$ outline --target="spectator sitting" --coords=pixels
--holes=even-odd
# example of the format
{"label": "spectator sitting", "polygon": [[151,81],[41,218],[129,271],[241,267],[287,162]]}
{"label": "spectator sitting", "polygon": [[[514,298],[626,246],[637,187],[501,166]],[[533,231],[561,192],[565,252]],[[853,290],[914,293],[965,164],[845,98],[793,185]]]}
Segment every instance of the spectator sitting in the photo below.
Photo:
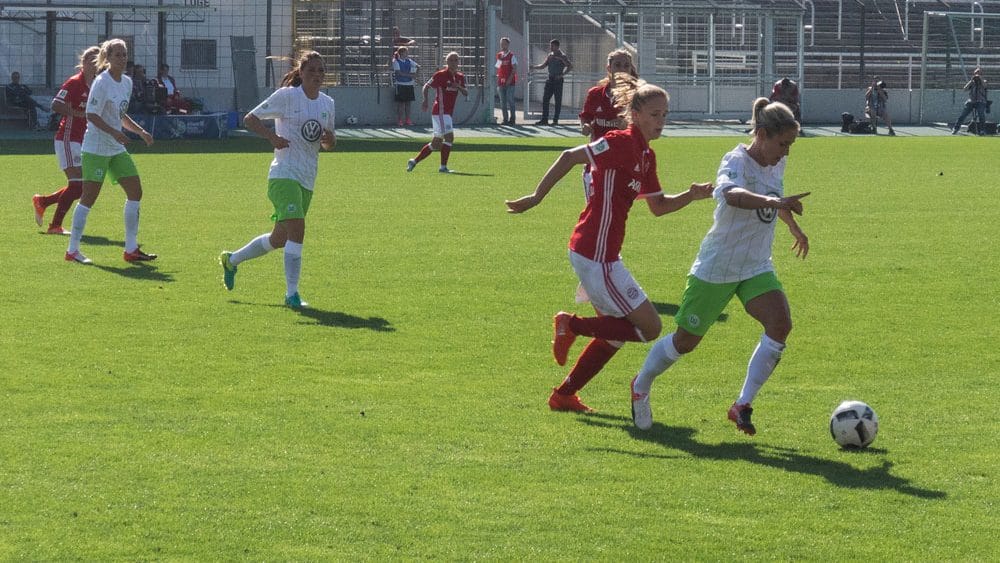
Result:
{"label": "spectator sitting", "polygon": [[158,86],[165,89],[165,97],[164,106],[167,113],[172,114],[188,114],[191,110],[191,105],[190,101],[183,97],[176,85],[176,81],[169,73],[170,68],[168,64],[163,63],[158,66],[158,72],[156,80]]}
{"label": "spectator sitting", "polygon": [[43,130],[38,121],[38,116],[37,109],[47,109],[31,96],[32,92],[29,87],[20,83],[21,78],[20,73],[15,71],[11,76],[11,82],[5,86],[6,103],[10,106],[23,108],[27,111],[29,119],[29,126],[37,130]]}
{"label": "spectator sitting", "polygon": [[156,90],[158,86],[155,80],[146,78],[145,69],[141,64],[134,65],[132,80],[133,84],[132,89],[132,94],[129,103],[128,113],[149,114],[160,114],[164,113],[164,108],[157,102]]}

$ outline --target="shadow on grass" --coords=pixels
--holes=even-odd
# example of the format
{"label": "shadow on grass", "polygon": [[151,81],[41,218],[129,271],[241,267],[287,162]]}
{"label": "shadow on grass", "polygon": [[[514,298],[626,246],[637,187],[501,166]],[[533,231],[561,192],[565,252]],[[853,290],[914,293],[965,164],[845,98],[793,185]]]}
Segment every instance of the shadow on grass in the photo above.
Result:
{"label": "shadow on grass", "polygon": [[342,312],[321,310],[311,306],[300,310],[293,310],[282,304],[271,303],[265,304],[253,303],[236,300],[230,300],[229,302],[237,305],[260,306],[284,309],[292,313],[311,320],[312,322],[303,321],[301,324],[316,325],[352,329],[366,329],[378,332],[396,332],[387,319],[379,317],[361,317]]}
{"label": "shadow on grass", "polygon": [[453,176],[469,176],[488,177],[492,177],[496,175],[492,174],[476,173],[461,172],[453,170],[446,175]]}
{"label": "shadow on grass", "polygon": [[83,235],[81,238],[81,245],[106,246],[119,246],[124,247],[124,241],[111,240],[103,236]]}
{"label": "shadow on grass", "polygon": [[[786,471],[819,476],[838,487],[865,489],[891,489],[900,493],[926,499],[942,499],[948,497],[945,492],[920,488],[911,484],[910,480],[890,474],[893,463],[885,460],[880,467],[861,470],[843,462],[801,454],[794,449],[755,444],[748,441],[708,444],[695,441],[696,430],[688,427],[674,427],[655,422],[649,431],[641,431],[634,427],[630,418],[596,413],[579,417],[584,423],[594,426],[622,430],[637,440],[648,442],[684,452],[695,458],[724,461],[745,461]],[[863,450],[845,451],[843,455],[885,455],[887,450],[868,448]],[[650,458],[651,454],[612,449],[602,449],[602,451]],[[664,458],[682,457],[664,454]]]}
{"label": "shadow on grass", "polygon": [[91,265],[95,268],[127,278],[168,283],[174,282],[174,277],[172,274],[158,271],[156,267],[152,263],[146,262],[138,262],[119,267],[96,264]]}
{"label": "shadow on grass", "polygon": [[[679,310],[679,305],[671,303],[652,302],[657,312],[661,315],[667,315],[673,317]],[[728,319],[728,313],[721,313],[717,319],[717,322],[726,322]]]}

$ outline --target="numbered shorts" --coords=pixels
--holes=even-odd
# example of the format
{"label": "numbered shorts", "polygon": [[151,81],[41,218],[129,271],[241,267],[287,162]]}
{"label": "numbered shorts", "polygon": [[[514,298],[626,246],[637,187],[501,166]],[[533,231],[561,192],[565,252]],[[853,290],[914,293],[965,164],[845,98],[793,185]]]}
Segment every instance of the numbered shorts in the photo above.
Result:
{"label": "numbered shorts", "polygon": [[107,175],[113,183],[118,183],[118,179],[138,176],[138,172],[132,158],[128,152],[122,152],[112,156],[106,156],[83,152],[81,156],[82,176],[84,181],[102,183]]}
{"label": "numbered shorts", "polygon": [[270,179],[268,183],[268,197],[274,207],[274,212],[271,217],[271,221],[281,221],[289,219],[304,219],[306,215],[312,199],[313,192],[302,187],[299,182],[289,179]]}
{"label": "numbered shorts", "polygon": [[447,134],[453,133],[454,130],[452,116],[450,115],[441,115],[433,114],[431,117],[432,123],[433,137],[443,138]]}
{"label": "numbered shorts", "polygon": [[577,291],[577,302],[590,301],[599,312],[605,315],[617,317],[625,317],[647,300],[646,294],[620,260],[613,262],[596,262],[570,250],[570,262],[580,281],[580,286]]}
{"label": "numbered shorts", "polygon": [[774,272],[766,272],[745,280],[728,283],[710,283],[689,274],[687,283],[679,309],[675,316],[676,324],[693,335],[704,336],[718,318],[734,295],[738,296],[744,307],[750,300],[774,290],[783,291],[783,287]]}
{"label": "numbered shorts", "polygon": [[62,171],[72,167],[80,167],[82,163],[81,143],[56,139],[54,142],[54,151],[59,162],[59,166]]}

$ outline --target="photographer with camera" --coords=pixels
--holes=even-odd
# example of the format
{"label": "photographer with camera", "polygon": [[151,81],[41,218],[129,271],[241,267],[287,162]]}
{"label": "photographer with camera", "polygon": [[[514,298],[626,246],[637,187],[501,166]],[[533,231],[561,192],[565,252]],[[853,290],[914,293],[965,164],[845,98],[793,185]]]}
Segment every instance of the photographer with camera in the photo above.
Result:
{"label": "photographer with camera", "polygon": [[886,82],[875,77],[865,94],[865,99],[866,103],[865,114],[871,121],[872,125],[872,132],[877,134],[877,123],[880,118],[887,126],[889,136],[896,136],[893,127],[887,106],[889,97]]}
{"label": "photographer with camera", "polygon": [[963,87],[968,93],[969,99],[965,103],[963,111],[957,120],[952,130],[953,135],[958,133],[965,120],[974,109],[977,113],[978,119],[978,126],[977,131],[979,135],[985,134],[985,114],[989,111],[988,107],[989,103],[987,99],[987,81],[981,77],[981,69],[977,67],[973,72],[972,79]]}

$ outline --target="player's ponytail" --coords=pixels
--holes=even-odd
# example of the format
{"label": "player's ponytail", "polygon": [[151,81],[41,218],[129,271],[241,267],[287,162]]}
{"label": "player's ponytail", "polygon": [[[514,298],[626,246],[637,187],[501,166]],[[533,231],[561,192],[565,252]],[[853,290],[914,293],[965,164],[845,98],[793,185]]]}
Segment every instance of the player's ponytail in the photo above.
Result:
{"label": "player's ponytail", "polygon": [[[302,51],[294,61],[292,69],[287,72],[283,77],[280,85],[283,87],[287,86],[296,87],[302,85],[301,70],[302,66],[311,60],[317,58],[322,60],[322,56],[317,51]],[[281,56],[281,59],[289,60]]]}
{"label": "player's ponytail", "polygon": [[772,137],[792,128],[799,129],[799,124],[795,119],[794,114],[788,106],[780,102],[772,102],[764,97],[759,97],[753,101],[752,109],[751,130],[755,132],[759,129],[763,129],[768,137]]}
{"label": "player's ponytail", "polygon": [[631,125],[632,119],[632,113],[639,110],[652,98],[662,97],[667,101],[669,109],[669,96],[666,91],[659,87],[651,84],[628,73],[615,73],[614,78],[615,84],[613,91],[615,105],[621,109],[620,117]]}

